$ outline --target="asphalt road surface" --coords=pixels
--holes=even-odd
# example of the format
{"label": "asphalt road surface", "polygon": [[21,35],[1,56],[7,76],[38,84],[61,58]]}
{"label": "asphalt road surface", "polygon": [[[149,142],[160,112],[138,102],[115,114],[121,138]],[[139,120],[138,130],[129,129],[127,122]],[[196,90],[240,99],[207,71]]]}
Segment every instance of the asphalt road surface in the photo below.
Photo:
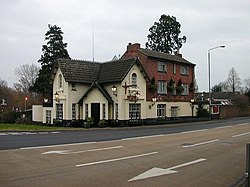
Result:
{"label": "asphalt road surface", "polygon": [[245,118],[236,120],[222,121],[211,123],[184,124],[170,127],[153,127],[126,129],[120,129],[90,130],[82,132],[38,132],[31,134],[24,132],[17,134],[0,132],[0,186],[99,186],[165,186],[230,186],[245,173],[246,161],[246,143],[250,142],[250,119]]}

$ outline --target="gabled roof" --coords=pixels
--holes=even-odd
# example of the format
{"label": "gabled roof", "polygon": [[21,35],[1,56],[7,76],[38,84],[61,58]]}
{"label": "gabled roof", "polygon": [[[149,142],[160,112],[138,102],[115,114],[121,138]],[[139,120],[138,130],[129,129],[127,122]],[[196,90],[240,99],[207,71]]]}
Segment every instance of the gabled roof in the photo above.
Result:
{"label": "gabled roof", "polygon": [[181,57],[177,55],[167,54],[169,53],[164,53],[160,52],[147,49],[139,48],[141,49],[138,49],[141,53],[149,57],[161,59],[165,60],[172,61],[180,63],[188,64],[189,65],[194,65],[194,66],[196,65],[192,63]]}
{"label": "gabled roof", "polygon": [[131,59],[113,61],[101,64],[100,73],[99,72],[98,82],[103,83],[121,82],[122,81],[133,66],[135,64],[137,64],[141,70],[141,71],[146,79],[148,78],[140,62],[137,58],[129,58]]}
{"label": "gabled roof", "polygon": [[61,69],[63,75],[65,79],[65,81],[70,82],[90,83],[92,83],[97,80],[101,64],[87,61],[78,60],[62,59],[58,59],[58,65]]}
{"label": "gabled roof", "polygon": [[107,100],[108,102],[112,104],[113,102],[112,98],[111,97],[107,91],[106,90],[106,89],[101,86],[98,82],[96,82],[92,83],[92,84],[88,90],[81,98],[78,102],[78,104],[82,103],[83,99],[87,97],[90,92],[95,88],[97,88]]}
{"label": "gabled roof", "polygon": [[91,84],[95,82],[103,83],[107,83],[120,82],[122,81],[133,66],[135,64],[137,64],[146,79],[148,79],[148,77],[139,60],[140,59],[134,58],[129,58],[131,59],[113,61],[102,63],[93,62],[77,60],[63,59],[58,59],[57,63],[54,69],[60,67],[61,70],[66,82],[88,83]]}

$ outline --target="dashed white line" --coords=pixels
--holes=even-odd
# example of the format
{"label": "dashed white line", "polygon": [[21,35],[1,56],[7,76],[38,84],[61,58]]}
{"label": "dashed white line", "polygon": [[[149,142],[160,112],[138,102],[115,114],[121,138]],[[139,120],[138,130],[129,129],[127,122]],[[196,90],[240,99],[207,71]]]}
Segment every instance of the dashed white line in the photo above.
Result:
{"label": "dashed white line", "polygon": [[115,159],[105,160],[94,162],[93,162],[82,164],[74,165],[77,167],[89,166],[94,165],[101,164],[105,163],[118,161],[123,160],[135,158],[147,156],[159,153],[157,152],[150,152],[152,153],[147,153],[143,154],[130,156],[126,157],[117,158]]}
{"label": "dashed white line", "polygon": [[64,144],[55,145],[41,146],[27,147],[19,148],[22,150],[36,149],[47,148],[56,147],[71,146],[77,145],[92,144],[97,142],[84,142],[82,143],[78,143]]}
{"label": "dashed white line", "polygon": [[208,130],[209,129],[200,129],[202,130],[197,130],[187,131],[181,132],[182,134],[191,133],[200,132]]}
{"label": "dashed white line", "polygon": [[232,136],[233,138],[242,136],[250,134],[250,132],[246,132],[246,133],[239,134]]}
{"label": "dashed white line", "polygon": [[248,123],[244,123],[240,124],[236,124],[239,126],[242,126],[250,124]]}
{"label": "dashed white line", "polygon": [[137,137],[129,138],[125,138],[121,140],[134,140],[147,138],[151,138],[165,136],[162,134],[158,135],[156,135],[146,136]]}
{"label": "dashed white line", "polygon": [[233,126],[231,125],[230,125],[228,126],[217,127],[214,129],[218,129],[229,128]]}
{"label": "dashed white line", "polygon": [[188,148],[197,146],[206,144],[213,143],[219,141],[219,139],[214,139],[216,140],[212,140],[204,142],[194,144],[188,145],[181,146],[184,148]]}

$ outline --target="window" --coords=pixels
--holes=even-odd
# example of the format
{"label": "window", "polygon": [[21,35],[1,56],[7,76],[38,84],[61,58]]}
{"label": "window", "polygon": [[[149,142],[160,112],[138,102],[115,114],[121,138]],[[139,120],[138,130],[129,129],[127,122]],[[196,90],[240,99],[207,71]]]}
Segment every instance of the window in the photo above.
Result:
{"label": "window", "polygon": [[178,107],[176,106],[172,106],[171,109],[171,117],[177,117],[178,115]]}
{"label": "window", "polygon": [[76,91],[76,84],[74,83],[72,83],[72,88],[71,89],[72,91]]}
{"label": "window", "polygon": [[158,81],[158,94],[167,94],[166,85],[166,81]]}
{"label": "window", "polygon": [[173,67],[173,73],[176,74],[176,64],[174,62]]}
{"label": "window", "polygon": [[63,75],[59,74],[59,83],[58,81],[59,88],[62,88],[62,76]]}
{"label": "window", "polygon": [[87,119],[89,115],[88,108],[88,104],[85,104],[85,118]]}
{"label": "window", "polygon": [[186,66],[181,66],[181,74],[184,75],[188,75],[188,67]]}
{"label": "window", "polygon": [[63,119],[63,104],[56,104],[56,119],[61,120]]}
{"label": "window", "polygon": [[46,110],[46,122],[47,124],[51,124],[51,111],[50,110]]}
{"label": "window", "polygon": [[189,94],[188,89],[188,84],[184,84],[186,83],[182,84],[183,90],[184,91],[180,94],[183,95],[188,95]]}
{"label": "window", "polygon": [[129,104],[129,118],[132,119],[140,119],[141,117],[141,104]]}
{"label": "window", "polygon": [[103,119],[106,119],[106,104],[104,102],[103,107]]}
{"label": "window", "polygon": [[157,117],[165,117],[166,115],[166,105],[164,104],[158,104],[157,107]]}
{"label": "window", "polygon": [[133,73],[131,79],[131,85],[136,86],[137,84],[137,74],[135,73]]}
{"label": "window", "polygon": [[118,103],[116,103],[115,106],[115,119],[118,119]]}
{"label": "window", "polygon": [[166,72],[167,70],[166,63],[162,62],[158,62],[158,72]]}
{"label": "window", "polygon": [[72,119],[76,119],[76,104],[74,103],[72,103]]}

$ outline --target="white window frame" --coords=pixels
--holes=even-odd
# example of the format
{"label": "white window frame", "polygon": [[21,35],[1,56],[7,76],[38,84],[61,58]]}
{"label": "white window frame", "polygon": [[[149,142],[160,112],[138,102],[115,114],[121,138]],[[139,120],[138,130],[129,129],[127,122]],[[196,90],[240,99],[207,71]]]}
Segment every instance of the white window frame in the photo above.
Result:
{"label": "white window frame", "polygon": [[158,72],[167,72],[167,66],[166,62],[164,62],[158,61],[158,65],[157,63],[158,68]]}
{"label": "white window frame", "polygon": [[137,84],[137,74],[136,73],[132,73],[131,78],[131,84],[132,86],[136,86]]}
{"label": "white window frame", "polygon": [[157,117],[160,117],[161,118],[166,116],[166,104],[158,104],[157,107]]}
{"label": "white window frame", "polygon": [[85,118],[86,120],[89,116],[89,113],[88,104],[86,102],[85,107]]}
{"label": "white window frame", "polygon": [[187,83],[183,83],[182,86],[184,88],[182,93],[180,94],[183,95],[189,95],[189,88]]}
{"label": "white window frame", "polygon": [[51,124],[51,110],[46,110],[46,122],[47,124]]}
{"label": "white window frame", "polygon": [[118,108],[119,110],[118,103],[116,103],[115,106],[115,119],[118,119],[118,113],[119,115],[118,110],[119,112]]}
{"label": "white window frame", "polygon": [[181,74],[184,75],[188,75],[188,70],[189,70],[188,66],[181,66]]}
{"label": "white window frame", "polygon": [[129,106],[129,119],[141,119],[141,104],[137,103],[130,103]]}
{"label": "white window frame", "polygon": [[103,119],[106,119],[106,104],[104,102],[102,106],[103,110],[103,115],[102,113]]}
{"label": "white window frame", "polygon": [[58,79],[58,87],[60,88],[64,87],[63,86],[62,74],[59,74]]}
{"label": "white window frame", "polygon": [[173,73],[176,74],[176,63],[174,63],[173,66]]}
{"label": "white window frame", "polygon": [[62,103],[58,103],[57,105],[56,103],[56,119],[61,120],[63,119],[63,104]]}
{"label": "white window frame", "polygon": [[76,103],[72,103],[72,119],[76,119]]}
{"label": "white window frame", "polygon": [[167,82],[165,81],[158,81],[157,92],[159,94],[167,94],[167,86],[166,88]]}

